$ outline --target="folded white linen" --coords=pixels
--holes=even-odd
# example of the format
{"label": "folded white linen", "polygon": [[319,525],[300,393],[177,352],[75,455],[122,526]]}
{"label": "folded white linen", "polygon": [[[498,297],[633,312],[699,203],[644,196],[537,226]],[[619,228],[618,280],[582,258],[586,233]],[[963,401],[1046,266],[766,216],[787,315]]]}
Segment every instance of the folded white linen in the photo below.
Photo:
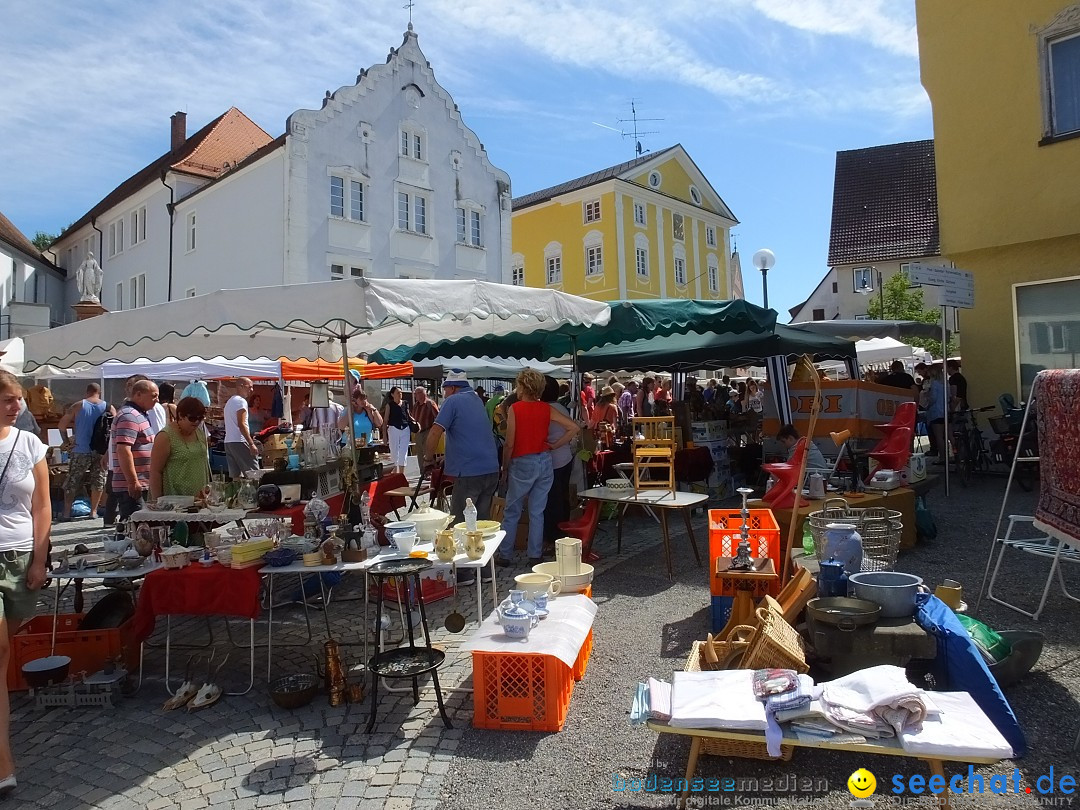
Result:
{"label": "folded white linen", "polygon": [[903,668],[890,665],[881,665],[857,671],[823,684],[823,700],[828,704],[846,707],[858,712],[869,712],[879,706],[894,706],[900,701],[919,697],[919,689],[908,681]]}
{"label": "folded white linen", "polygon": [[666,722],[671,716],[671,684],[666,681],[650,677],[647,682],[649,701],[649,709],[648,714],[650,719]]}
{"label": "folded white linen", "polygon": [[674,672],[672,680],[670,725],[687,728],[711,728],[741,730],[765,730],[767,726],[764,704],[754,697],[752,685],[753,670],[728,670],[724,671],[689,672]]}
{"label": "folded white linen", "polygon": [[961,759],[965,756],[1008,759],[1013,756],[1012,748],[971,696],[965,692],[934,692],[933,699],[939,711],[939,715],[926,718],[918,731],[904,731],[899,736],[900,743],[906,752],[921,755],[934,755],[944,759]]}

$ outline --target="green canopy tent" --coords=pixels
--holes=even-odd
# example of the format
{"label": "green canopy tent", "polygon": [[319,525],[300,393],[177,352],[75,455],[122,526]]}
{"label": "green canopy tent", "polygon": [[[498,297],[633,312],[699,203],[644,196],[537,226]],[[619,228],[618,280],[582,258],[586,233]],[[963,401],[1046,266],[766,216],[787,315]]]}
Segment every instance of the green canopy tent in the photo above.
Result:
{"label": "green canopy tent", "polygon": [[437,339],[428,342],[384,348],[372,353],[369,358],[372,362],[385,363],[429,358],[449,354],[460,356],[496,356],[549,361],[565,357],[575,358],[581,353],[590,353],[601,347],[652,337],[689,334],[769,334],[776,327],[776,312],[759,307],[742,300],[710,301],[683,299],[666,299],[650,301],[610,301],[611,317],[607,324],[599,328],[565,325],[547,334],[523,333]]}
{"label": "green canopy tent", "polygon": [[578,364],[581,371],[606,370],[655,370],[688,371],[763,363],[767,358],[781,356],[786,358],[808,354],[819,360],[830,359],[847,360],[857,357],[853,341],[810,333],[800,329],[777,324],[769,334],[686,334],[642,339],[596,349],[579,357]]}

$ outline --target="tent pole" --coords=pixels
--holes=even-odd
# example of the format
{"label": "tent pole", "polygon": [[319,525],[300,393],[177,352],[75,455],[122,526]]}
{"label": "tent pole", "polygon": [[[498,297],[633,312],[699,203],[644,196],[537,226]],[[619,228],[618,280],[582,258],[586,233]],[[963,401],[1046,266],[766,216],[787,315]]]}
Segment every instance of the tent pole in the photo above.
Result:
{"label": "tent pole", "polygon": [[947,307],[943,304],[941,308],[942,326],[942,366],[941,370],[945,402],[944,415],[944,426],[943,447],[939,449],[945,460],[944,469],[945,491],[946,498],[950,495],[950,476],[949,472],[950,460],[949,410],[951,405],[951,401],[947,369],[948,354],[947,317]]}
{"label": "tent pole", "polygon": [[348,418],[349,443],[353,474],[357,482],[359,481],[357,463],[355,427],[352,408],[352,393],[350,387],[351,378],[348,363],[349,359],[347,345],[347,338],[343,331],[340,336],[340,341],[342,354],[343,378],[343,389],[347,395],[346,411]]}
{"label": "tent pole", "polygon": [[571,398],[569,410],[572,418],[580,420],[584,418],[580,412],[580,386],[578,369],[577,346],[576,335],[570,335],[572,367],[571,370]]}

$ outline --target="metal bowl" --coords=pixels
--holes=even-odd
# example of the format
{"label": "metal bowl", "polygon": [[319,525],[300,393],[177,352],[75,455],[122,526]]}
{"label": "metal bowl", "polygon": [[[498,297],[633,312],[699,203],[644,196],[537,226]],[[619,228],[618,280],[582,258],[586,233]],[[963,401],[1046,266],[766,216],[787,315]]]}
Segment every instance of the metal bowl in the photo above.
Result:
{"label": "metal bowl", "polygon": [[70,656],[54,655],[29,661],[22,665],[22,673],[28,685],[32,688],[42,688],[50,685],[63,683],[67,679],[71,662]]}
{"label": "metal bowl", "polygon": [[315,675],[306,673],[286,676],[275,681],[270,686],[270,694],[275,704],[282,708],[291,710],[307,705],[317,693],[319,688],[319,680]]}
{"label": "metal bowl", "polygon": [[1041,656],[1045,639],[1042,633],[1035,631],[1011,630],[1001,630],[998,634],[1011,645],[1011,653],[999,662],[987,665],[1001,688],[1010,685],[1018,681],[1031,670]]}

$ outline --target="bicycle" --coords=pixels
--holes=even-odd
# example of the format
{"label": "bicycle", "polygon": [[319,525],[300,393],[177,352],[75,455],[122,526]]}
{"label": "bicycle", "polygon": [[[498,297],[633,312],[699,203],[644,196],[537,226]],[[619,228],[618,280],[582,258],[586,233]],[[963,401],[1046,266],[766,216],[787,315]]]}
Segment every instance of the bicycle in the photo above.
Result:
{"label": "bicycle", "polygon": [[991,458],[987,444],[977,423],[976,413],[994,410],[994,406],[987,406],[976,409],[969,408],[956,414],[956,420],[953,426],[953,441],[958,477],[961,485],[966,487],[973,472],[990,472]]}

